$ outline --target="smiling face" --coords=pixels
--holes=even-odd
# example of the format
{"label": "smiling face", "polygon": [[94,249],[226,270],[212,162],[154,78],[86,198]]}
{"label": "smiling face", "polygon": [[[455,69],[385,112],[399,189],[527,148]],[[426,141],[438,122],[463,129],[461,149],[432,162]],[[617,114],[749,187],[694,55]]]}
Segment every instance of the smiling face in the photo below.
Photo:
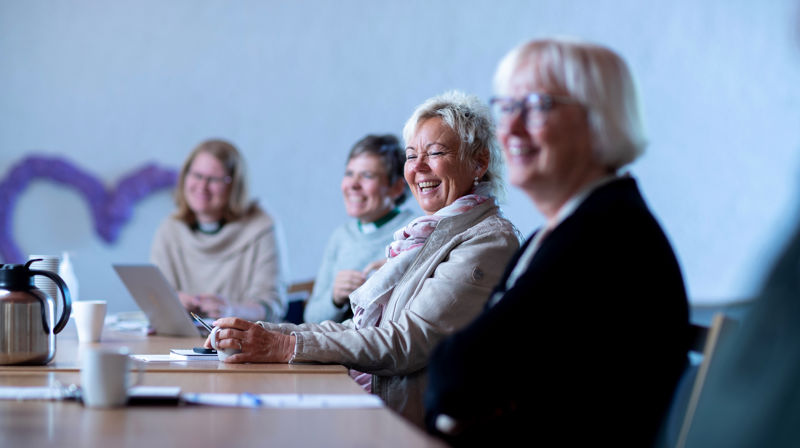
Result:
{"label": "smiling face", "polygon": [[363,222],[374,222],[387,214],[394,207],[394,200],[403,189],[402,179],[399,180],[399,188],[390,186],[387,172],[379,157],[365,152],[349,160],[341,185],[345,208],[348,215],[356,218]]}
{"label": "smiling face", "polygon": [[[593,154],[590,127],[586,110],[581,104],[556,103],[545,115],[544,121],[540,126],[529,127],[520,113],[498,125],[497,131],[508,165],[510,182],[524,191],[540,206],[547,201],[556,210],[583,186],[604,174],[605,170]],[[535,67],[536,61],[515,68],[501,95],[521,99],[534,92],[558,96],[568,96],[568,92],[547,86],[532,74],[538,73]]]}
{"label": "smiling face", "polygon": [[458,198],[467,194],[472,190],[474,177],[482,177],[487,168],[478,163],[462,160],[459,154],[461,141],[456,133],[437,116],[421,122],[411,139],[407,142],[404,175],[413,195],[425,213],[431,214],[452,203]]}
{"label": "smiling face", "polygon": [[199,152],[194,158],[185,176],[183,191],[187,204],[194,214],[199,222],[215,222],[221,220],[230,195],[230,178],[222,163],[212,155],[206,152]]}

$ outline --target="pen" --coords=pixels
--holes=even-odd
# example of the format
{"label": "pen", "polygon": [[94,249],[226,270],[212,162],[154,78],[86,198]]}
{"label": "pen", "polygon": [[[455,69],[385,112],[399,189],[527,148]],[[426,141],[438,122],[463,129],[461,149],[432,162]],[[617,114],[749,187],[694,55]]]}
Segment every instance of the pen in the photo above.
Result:
{"label": "pen", "polygon": [[262,405],[262,401],[258,396],[251,393],[243,393],[242,395],[247,398],[251,399],[254,405],[254,406],[259,407]]}
{"label": "pen", "polygon": [[192,312],[190,312],[191,316],[195,319],[205,328],[210,332],[214,331],[213,330],[213,328],[203,321],[199,316]]}

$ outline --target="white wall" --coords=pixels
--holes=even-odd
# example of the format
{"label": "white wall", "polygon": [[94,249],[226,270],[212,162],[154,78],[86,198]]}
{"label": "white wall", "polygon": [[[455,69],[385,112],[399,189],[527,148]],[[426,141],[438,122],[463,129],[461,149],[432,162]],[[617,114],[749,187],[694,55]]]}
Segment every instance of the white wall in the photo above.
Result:
{"label": "white wall", "polygon": [[[0,11],[0,177],[30,152],[65,155],[112,186],[124,174],[149,161],[176,168],[196,143],[213,135],[230,139],[242,149],[251,167],[253,193],[284,226],[293,280],[313,277],[330,229],[346,218],[337,192],[346,153],[353,142],[368,132],[399,132],[415,106],[430,96],[455,87],[489,98],[494,65],[512,46],[531,37],[559,34],[575,35],[615,47],[630,63],[638,81],[651,143],[647,154],[631,168],[678,252],[694,303],[732,300],[751,295],[768,261],[793,221],[797,199],[800,138],[800,53],[795,32],[796,2],[788,0],[757,1],[727,0],[649,2],[617,0],[527,1],[233,1],[203,0],[71,1],[3,0]],[[108,298],[113,312],[136,307],[110,267],[110,263],[146,261],[153,231],[173,205],[165,192],[141,202],[116,245],[106,245],[93,233],[88,209],[76,194],[48,182],[36,182],[24,191],[14,211],[13,232],[24,253],[73,252],[82,298]],[[510,191],[505,213],[527,234],[542,221],[530,202],[517,191]]]}

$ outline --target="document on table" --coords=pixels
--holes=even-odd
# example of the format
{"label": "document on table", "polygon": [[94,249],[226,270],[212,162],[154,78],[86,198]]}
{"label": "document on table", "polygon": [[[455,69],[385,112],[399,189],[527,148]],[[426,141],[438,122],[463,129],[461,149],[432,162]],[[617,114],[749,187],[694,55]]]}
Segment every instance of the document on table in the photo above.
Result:
{"label": "document on table", "polygon": [[18,401],[29,400],[59,400],[65,398],[65,394],[63,389],[59,387],[0,387],[0,400],[14,400]]}
{"label": "document on table", "polygon": [[170,358],[177,360],[218,360],[218,356],[216,352],[212,353],[198,353],[191,349],[171,349],[170,354]]}
{"label": "document on table", "polygon": [[183,401],[190,404],[215,406],[236,407],[242,407],[293,408],[302,408],[306,409],[321,408],[383,408],[383,402],[378,396],[366,394],[254,394],[190,393],[182,395]]}
{"label": "document on table", "polygon": [[168,354],[133,354],[130,356],[140,361],[149,362],[167,362],[178,361],[173,358]]}
{"label": "document on table", "polygon": [[216,353],[212,354],[198,354],[189,349],[172,349],[170,354],[133,354],[132,357],[145,362],[162,362],[185,361],[217,361],[218,357]]}

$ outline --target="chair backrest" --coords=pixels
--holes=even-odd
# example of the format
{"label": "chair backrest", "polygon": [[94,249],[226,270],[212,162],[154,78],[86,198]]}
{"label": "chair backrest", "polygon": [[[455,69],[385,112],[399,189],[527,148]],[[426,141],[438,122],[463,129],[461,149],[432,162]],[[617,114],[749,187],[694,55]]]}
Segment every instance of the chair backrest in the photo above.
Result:
{"label": "chair backrest", "polygon": [[310,297],[314,284],[313,278],[312,280],[297,282],[290,285],[287,290],[288,296],[288,303],[287,312],[284,317],[284,321],[296,324],[301,324],[304,320],[303,318],[305,305]]}
{"label": "chair backrest", "polygon": [[697,344],[704,339],[703,347],[702,351],[703,357],[696,375],[694,379],[688,401],[686,405],[676,445],[677,448],[684,448],[686,440],[703,388],[706,379],[717,348],[722,338],[727,336],[737,326],[737,321],[728,317],[722,313],[715,313],[712,319],[711,325],[705,332],[703,327],[697,328],[696,325],[693,329],[695,333]]}
{"label": "chair backrest", "polygon": [[294,297],[298,300],[307,300],[311,293],[313,289],[314,283],[314,279],[310,279],[312,280],[302,281],[290,284],[287,291],[290,297]]}

